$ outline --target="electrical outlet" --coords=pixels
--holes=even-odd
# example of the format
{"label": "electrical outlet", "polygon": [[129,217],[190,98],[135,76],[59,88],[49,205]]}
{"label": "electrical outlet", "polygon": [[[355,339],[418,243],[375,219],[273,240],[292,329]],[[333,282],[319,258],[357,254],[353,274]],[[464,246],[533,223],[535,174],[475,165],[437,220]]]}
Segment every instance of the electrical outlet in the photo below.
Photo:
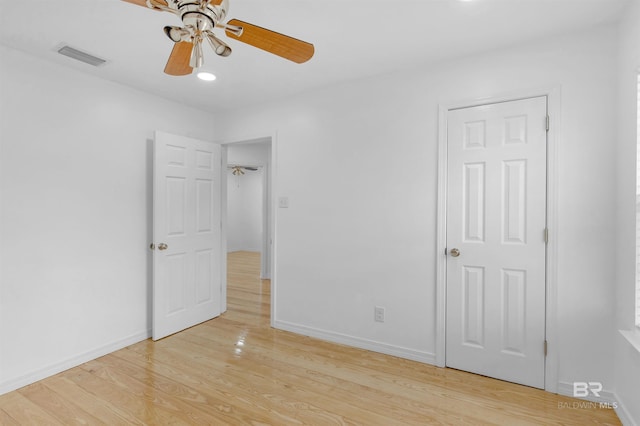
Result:
{"label": "electrical outlet", "polygon": [[385,308],[383,307],[375,306],[374,309],[374,321],[379,322],[384,322],[385,320]]}
{"label": "electrical outlet", "polygon": [[290,198],[282,196],[284,197],[279,197],[278,202],[279,209],[280,208],[289,208],[289,199]]}

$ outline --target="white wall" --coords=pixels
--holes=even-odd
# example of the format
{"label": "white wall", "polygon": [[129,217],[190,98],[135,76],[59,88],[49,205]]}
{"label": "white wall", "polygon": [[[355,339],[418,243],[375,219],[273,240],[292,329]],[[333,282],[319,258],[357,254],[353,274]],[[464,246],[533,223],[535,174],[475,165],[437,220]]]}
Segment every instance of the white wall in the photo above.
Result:
{"label": "white wall", "polygon": [[244,175],[233,175],[231,170],[227,170],[227,251],[251,251],[260,252],[262,248],[263,202],[263,172],[261,167],[259,170],[253,171],[246,170]]}
{"label": "white wall", "polygon": [[[277,130],[276,197],[289,196],[290,208],[277,210],[276,287],[275,326],[433,363],[435,357],[437,136],[438,104],[455,100],[481,98],[537,88],[559,87],[561,92],[561,114],[552,118],[552,125],[560,126],[558,146],[558,229],[555,235],[558,245],[557,339],[549,344],[558,354],[558,379],[561,390],[567,390],[573,381],[601,381],[608,390],[614,389],[612,368],[614,315],[615,227],[615,174],[616,28],[606,27],[583,33],[550,39],[507,50],[496,51],[440,65],[353,82],[219,117],[218,137],[231,140],[245,133],[262,134]],[[386,307],[386,323],[373,322],[374,304]]]}
{"label": "white wall", "polygon": [[211,140],[214,132],[208,115],[171,102],[49,63],[0,46],[0,262],[0,393],[146,337],[150,328],[150,253],[148,246],[151,241],[151,140],[155,129]]}
{"label": "white wall", "polygon": [[234,143],[227,145],[227,163],[230,164],[251,165],[256,166],[269,164],[271,159],[271,143],[270,138],[265,138],[264,140],[256,142],[255,141]]}
{"label": "white wall", "polygon": [[[617,215],[617,253],[618,264],[616,280],[617,302],[616,310],[617,316],[616,327],[622,330],[634,330],[635,269],[635,196],[637,137],[637,72],[640,67],[640,2],[632,2],[620,26],[620,41],[618,69],[618,141],[617,152],[618,156]],[[616,333],[616,348],[615,364],[616,392],[628,415],[636,424],[640,424],[640,353],[634,348],[620,334]],[[640,342],[640,331],[638,337]]]}

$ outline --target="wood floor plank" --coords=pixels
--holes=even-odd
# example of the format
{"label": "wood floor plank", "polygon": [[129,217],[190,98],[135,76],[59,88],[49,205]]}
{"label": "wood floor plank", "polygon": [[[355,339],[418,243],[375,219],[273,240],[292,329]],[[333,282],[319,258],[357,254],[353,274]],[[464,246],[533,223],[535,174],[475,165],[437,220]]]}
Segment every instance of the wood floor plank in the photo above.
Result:
{"label": "wood floor plank", "polygon": [[599,408],[575,399],[460,371],[442,368],[302,336],[270,328],[270,281],[260,279],[260,253],[236,252],[229,254],[227,301],[228,310],[220,317],[156,342],[146,340],[16,391],[0,396],[0,425],[104,424],[115,425],[370,425],[583,425],[620,425],[613,410]]}
{"label": "wood floor plank", "polygon": [[14,419],[5,411],[2,409],[0,409],[0,425],[7,426],[20,426],[20,423],[19,423]]}
{"label": "wood floor plank", "polygon": [[139,425],[143,424],[139,419],[113,405],[99,396],[89,392],[64,376],[65,373],[61,375],[57,375],[46,380],[46,385],[60,395],[72,401],[76,404],[84,408],[105,424],[110,425]]}
{"label": "wood floor plank", "polygon": [[140,396],[135,393],[121,387],[109,380],[99,377],[90,370],[85,370],[86,364],[65,373],[65,377],[72,381],[78,386],[93,394],[98,398],[107,402],[118,410],[139,420],[140,424],[170,424],[176,421],[171,412],[167,412],[162,406],[162,404],[156,404],[152,397],[146,395]]}
{"label": "wood floor plank", "polygon": [[58,394],[43,382],[41,381],[22,388],[19,393],[30,401],[44,410],[53,418],[58,419],[61,423],[82,425],[91,424],[104,424],[103,422],[91,414],[75,404],[74,401]]}
{"label": "wood floor plank", "polygon": [[18,392],[13,392],[3,396],[0,400],[0,406],[7,415],[16,422],[21,425],[65,425],[48,413],[44,409],[23,396]]}

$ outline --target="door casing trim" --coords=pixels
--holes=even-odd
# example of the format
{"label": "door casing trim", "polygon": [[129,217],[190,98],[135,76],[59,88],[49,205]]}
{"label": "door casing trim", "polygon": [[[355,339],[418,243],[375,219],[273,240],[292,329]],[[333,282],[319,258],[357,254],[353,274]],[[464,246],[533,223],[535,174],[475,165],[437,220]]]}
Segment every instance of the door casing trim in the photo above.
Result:
{"label": "door casing trim", "polygon": [[558,229],[558,190],[558,176],[557,147],[561,132],[561,86],[522,90],[484,97],[440,102],[439,106],[438,127],[438,168],[437,225],[436,296],[436,365],[442,367],[446,365],[446,258],[445,251],[446,246],[447,146],[447,117],[450,110],[543,96],[547,96],[547,109],[550,120],[550,127],[547,134],[547,226],[549,233],[546,254],[546,301],[545,330],[547,345],[547,356],[545,362],[545,390],[556,393],[558,388],[557,300],[557,244],[560,233]]}

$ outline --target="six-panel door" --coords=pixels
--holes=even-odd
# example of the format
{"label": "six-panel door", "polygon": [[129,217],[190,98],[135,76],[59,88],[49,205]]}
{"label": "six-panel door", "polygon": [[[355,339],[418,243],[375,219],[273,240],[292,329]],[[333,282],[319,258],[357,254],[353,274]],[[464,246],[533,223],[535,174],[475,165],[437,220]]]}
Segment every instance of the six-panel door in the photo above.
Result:
{"label": "six-panel door", "polygon": [[[449,251],[447,263],[446,365],[451,367],[544,389],[545,294],[546,162],[546,129],[547,97],[533,98],[453,110],[448,113],[447,247]],[[456,258],[450,255],[455,247],[460,253]]]}
{"label": "six-panel door", "polygon": [[221,257],[220,226],[220,146],[211,143],[156,131],[154,152],[154,239],[156,247],[154,251],[153,316],[153,339],[156,340],[220,315],[221,279],[220,263]]}

